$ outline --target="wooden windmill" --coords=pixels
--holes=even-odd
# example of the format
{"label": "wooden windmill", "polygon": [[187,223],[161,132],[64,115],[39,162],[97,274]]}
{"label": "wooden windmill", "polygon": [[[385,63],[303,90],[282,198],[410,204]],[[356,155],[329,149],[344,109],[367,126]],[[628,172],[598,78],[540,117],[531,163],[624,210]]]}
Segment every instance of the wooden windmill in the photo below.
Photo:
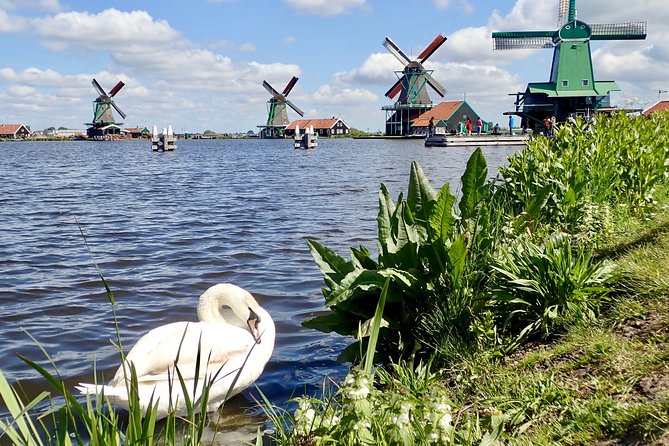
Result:
{"label": "wooden windmill", "polygon": [[416,60],[411,59],[387,36],[383,43],[384,47],[404,65],[404,69],[396,72],[398,79],[385,94],[391,100],[399,94],[397,102],[391,106],[381,108],[386,111],[386,135],[393,136],[406,136],[410,134],[412,121],[424,112],[432,108],[432,102],[429,97],[427,90],[427,84],[441,97],[445,96],[447,90],[432,77],[433,70],[426,70],[422,64],[448,39],[440,34],[422,51]]}
{"label": "wooden windmill", "polygon": [[267,103],[268,105],[268,117],[265,125],[259,127],[262,138],[283,138],[285,129],[290,123],[287,112],[287,105],[302,117],[305,113],[286,98],[297,82],[298,78],[293,76],[281,93],[276,90],[267,82],[263,81],[262,85],[272,96]]}
{"label": "wooden windmill", "polygon": [[588,24],[576,18],[576,0],[560,0],[558,8],[558,31],[538,31],[496,32],[492,34],[495,50],[519,49],[554,49],[553,60],[549,82],[533,83],[528,84],[526,91],[516,93],[516,111],[504,113],[520,116],[523,127],[541,129],[542,121],[548,116],[555,116],[558,121],[565,121],[569,116],[587,115],[610,107],[610,92],[620,90],[615,81],[596,81],[594,77],[590,41],[613,40],[633,40],[646,38],[646,22],[632,22],[613,24]]}
{"label": "wooden windmill", "polygon": [[113,114],[112,107],[125,120],[126,114],[120,109],[113,99],[125,84],[121,80],[107,93],[94,78],[92,84],[99,95],[94,102],[94,116],[92,122],[85,124],[89,126],[87,132],[89,137],[96,139],[110,139],[112,134],[120,134],[122,122],[116,122]]}

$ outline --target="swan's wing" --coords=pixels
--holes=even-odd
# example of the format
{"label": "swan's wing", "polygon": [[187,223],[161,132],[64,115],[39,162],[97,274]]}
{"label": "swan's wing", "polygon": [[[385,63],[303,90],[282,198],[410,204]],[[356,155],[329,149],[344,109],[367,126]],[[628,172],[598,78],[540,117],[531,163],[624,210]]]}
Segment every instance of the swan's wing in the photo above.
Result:
{"label": "swan's wing", "polygon": [[[222,368],[229,363],[237,363],[243,360],[254,343],[249,332],[238,327],[225,324],[200,322],[196,323],[179,322],[159,327],[149,332],[141,338],[126,357],[127,362],[134,364],[139,382],[153,382],[167,380],[175,376],[174,365],[178,355],[178,368],[183,379],[187,380],[195,378],[198,350],[200,354],[199,378],[219,373],[219,377],[226,373]],[[120,367],[110,385],[121,384],[126,373],[129,375],[129,368],[124,374],[123,367]]]}

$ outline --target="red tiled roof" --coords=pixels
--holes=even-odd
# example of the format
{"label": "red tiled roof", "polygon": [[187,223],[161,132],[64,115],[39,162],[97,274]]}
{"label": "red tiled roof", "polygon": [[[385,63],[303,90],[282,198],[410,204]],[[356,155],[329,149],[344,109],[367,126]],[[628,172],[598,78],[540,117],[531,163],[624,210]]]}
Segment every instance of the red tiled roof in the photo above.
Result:
{"label": "red tiled roof", "polygon": [[464,101],[447,101],[439,104],[417,117],[412,123],[412,127],[428,127],[430,118],[433,117],[435,123],[441,120],[448,121],[453,115],[464,103]]}
{"label": "red tiled roof", "polygon": [[667,101],[660,101],[643,112],[643,116],[648,116],[653,113],[656,112],[665,112],[669,110],[669,100],[665,100]]}
{"label": "red tiled roof", "polygon": [[17,131],[18,132],[21,127],[25,127],[21,124],[0,124],[0,135],[15,135]]}
{"label": "red tiled roof", "polygon": [[336,118],[330,119],[306,119],[296,120],[290,123],[286,130],[294,130],[297,125],[301,130],[307,127],[312,126],[316,129],[330,129],[340,120]]}

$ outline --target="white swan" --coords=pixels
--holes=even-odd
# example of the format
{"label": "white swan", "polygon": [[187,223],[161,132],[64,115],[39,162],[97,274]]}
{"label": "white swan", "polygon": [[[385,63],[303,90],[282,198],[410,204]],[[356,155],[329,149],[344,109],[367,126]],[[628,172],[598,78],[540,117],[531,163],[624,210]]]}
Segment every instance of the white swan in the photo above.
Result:
{"label": "white swan", "polygon": [[[184,381],[188,396],[192,402],[200,397],[205,383],[209,385],[207,412],[215,411],[227,398],[240,392],[254,382],[261,374],[273,351],[275,336],[275,325],[268,312],[260,306],[249,292],[233,284],[219,284],[211,287],[201,295],[197,309],[199,322],[175,322],[153,329],[138,340],[126,357],[125,363],[119,367],[114,377],[107,385],[79,384],[76,388],[84,394],[104,394],[111,402],[127,409],[131,374],[129,364],[133,364],[137,375],[140,407],[145,414],[151,399],[157,407],[157,418],[164,418],[170,412],[180,415],[187,414],[186,403],[181,384],[175,369],[175,364]],[[197,369],[198,348],[200,352],[200,363]]]}

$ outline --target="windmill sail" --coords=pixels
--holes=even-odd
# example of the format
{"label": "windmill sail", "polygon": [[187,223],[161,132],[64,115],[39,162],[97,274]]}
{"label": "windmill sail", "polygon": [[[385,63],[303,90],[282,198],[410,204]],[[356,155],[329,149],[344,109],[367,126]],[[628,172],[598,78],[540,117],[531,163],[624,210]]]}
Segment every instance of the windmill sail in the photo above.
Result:
{"label": "windmill sail", "polygon": [[595,24],[591,25],[592,34],[591,39],[594,40],[629,40],[646,39],[646,22],[626,22],[628,23],[606,24]]}

